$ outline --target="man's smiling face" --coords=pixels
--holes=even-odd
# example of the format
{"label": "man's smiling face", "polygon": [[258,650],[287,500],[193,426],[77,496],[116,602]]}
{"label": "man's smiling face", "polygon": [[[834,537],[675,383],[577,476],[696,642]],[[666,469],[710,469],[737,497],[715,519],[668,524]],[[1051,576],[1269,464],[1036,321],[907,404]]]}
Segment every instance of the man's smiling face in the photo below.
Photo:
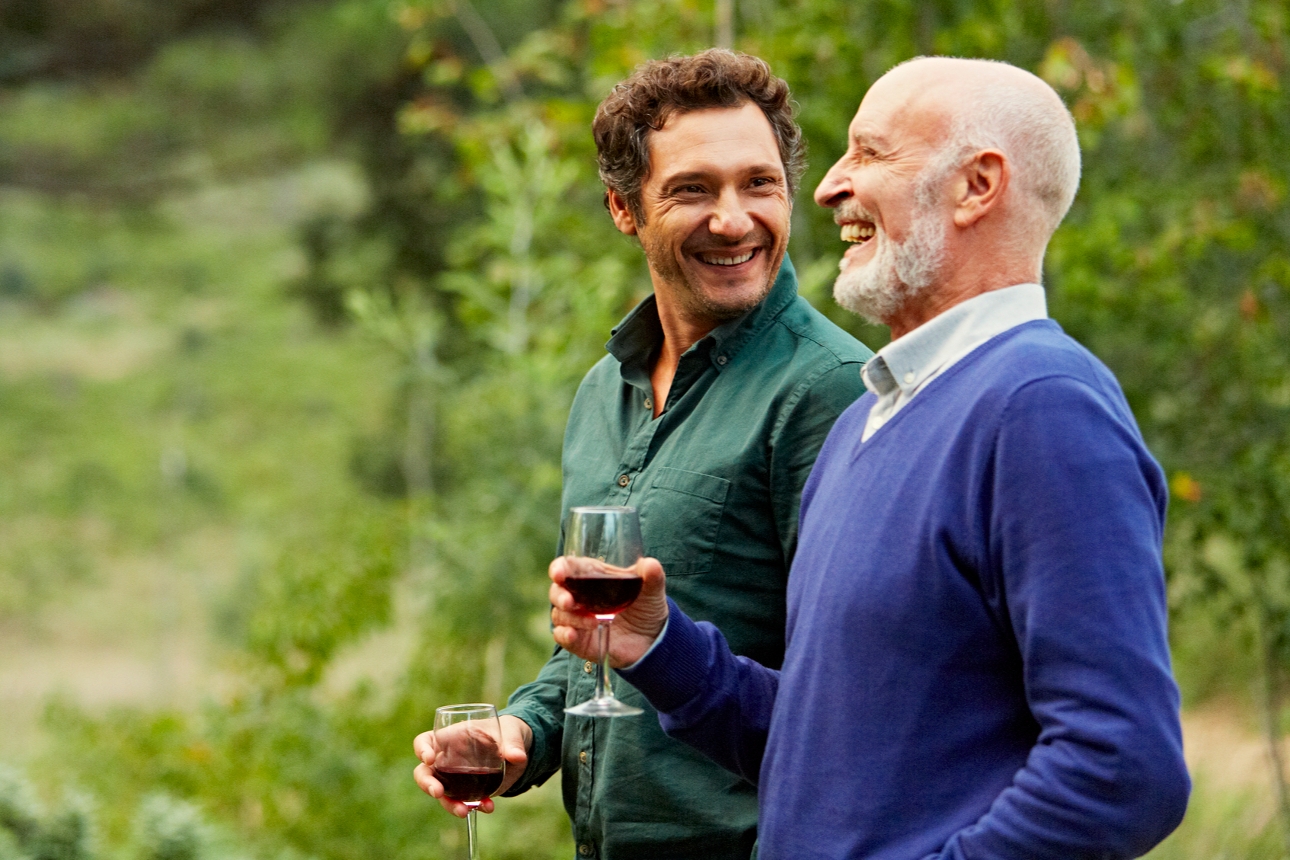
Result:
{"label": "man's smiling face", "polygon": [[629,211],[621,199],[611,194],[610,210],[620,231],[638,234],[646,255],[660,309],[678,314],[693,325],[710,328],[754,308],[770,291],[787,247],[791,206],[783,164],[770,123],[757,105],[747,103],[739,107],[705,109],[669,115],[662,129],[649,134],[650,171],[641,191],[642,222]]}
{"label": "man's smiling face", "polygon": [[920,97],[919,82],[908,68],[891,73],[871,88],[850,127],[848,150],[828,172],[815,193],[817,204],[834,209],[842,240],[852,244],[843,257],[834,293],[839,304],[876,322],[887,322],[909,300],[930,287],[944,265],[944,248],[950,223],[945,184],[956,163],[938,157],[953,154],[942,150],[948,128],[946,115],[934,101]]}

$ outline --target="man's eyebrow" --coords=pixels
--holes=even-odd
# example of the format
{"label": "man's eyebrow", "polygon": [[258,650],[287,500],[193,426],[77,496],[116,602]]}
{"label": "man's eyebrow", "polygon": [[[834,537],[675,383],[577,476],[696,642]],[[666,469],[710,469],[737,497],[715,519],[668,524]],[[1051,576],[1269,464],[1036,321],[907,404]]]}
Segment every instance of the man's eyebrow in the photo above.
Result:
{"label": "man's eyebrow", "polygon": [[[687,170],[668,175],[662,178],[660,184],[666,187],[711,179],[717,171],[698,169],[694,170]],[[746,175],[762,175],[775,174],[782,175],[784,171],[781,165],[769,162],[749,166],[742,172]]]}
{"label": "man's eyebrow", "polygon": [[877,149],[881,149],[885,148],[886,140],[879,135],[862,130],[852,133],[851,140],[858,146],[869,146]]}

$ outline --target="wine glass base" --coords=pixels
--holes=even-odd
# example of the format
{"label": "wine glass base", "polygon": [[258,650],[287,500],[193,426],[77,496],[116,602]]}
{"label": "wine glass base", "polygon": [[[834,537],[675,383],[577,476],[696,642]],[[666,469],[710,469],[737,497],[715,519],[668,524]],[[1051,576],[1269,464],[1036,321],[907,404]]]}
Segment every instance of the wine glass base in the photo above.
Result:
{"label": "wine glass base", "polygon": [[645,713],[642,709],[624,703],[615,697],[603,697],[596,699],[589,699],[575,706],[566,708],[566,713],[578,716],[595,717],[615,717],[639,715]]}

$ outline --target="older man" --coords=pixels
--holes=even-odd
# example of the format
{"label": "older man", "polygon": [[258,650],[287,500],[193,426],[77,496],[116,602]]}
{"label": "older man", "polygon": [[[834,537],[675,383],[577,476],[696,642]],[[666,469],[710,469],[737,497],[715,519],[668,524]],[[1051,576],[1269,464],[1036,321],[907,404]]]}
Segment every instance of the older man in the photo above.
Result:
{"label": "older man", "polygon": [[[735,652],[776,667],[783,658],[786,576],[796,546],[800,492],[824,438],[839,414],[863,392],[859,368],[871,353],[797,297],[793,270],[785,256],[793,194],[803,166],[800,132],[793,120],[787,85],[756,58],[717,50],[646,64],[605,98],[593,124],[608,209],[619,231],[638,237],[646,255],[654,292],[615,329],[606,356],[585,377],[572,407],[563,452],[563,505],[631,505],[639,508],[645,547],[673,572],[672,595],[687,612],[717,624]],[[501,718],[509,739],[506,794],[518,794],[562,769],[564,796],[579,856],[613,860],[746,860],[756,837],[757,793],[752,785],[663,734],[654,715],[594,720],[564,712],[592,695],[592,664],[558,650],[534,682],[516,691]],[[427,763],[415,774],[419,785],[438,798],[443,791]],[[414,744],[423,762],[433,762],[432,737],[423,733]],[[648,707],[639,693],[620,683],[617,694],[631,704]],[[461,815],[463,805],[444,800],[445,807]]]}
{"label": "older man", "polygon": [[[816,189],[816,202],[834,209],[847,250],[834,291],[841,304],[890,326],[894,340],[865,367],[868,393],[837,421],[803,493],[800,545],[790,577],[787,651],[781,672],[731,654],[718,631],[693,621],[664,598],[662,570],[642,560],[643,596],[615,623],[614,660],[660,711],[663,728],[760,785],[762,860],[829,858],[1128,858],[1144,853],[1178,825],[1190,787],[1181,752],[1178,694],[1170,672],[1160,547],[1167,492],[1111,372],[1047,318],[1040,276],[1045,246],[1070,204],[1078,183],[1079,155],[1074,125],[1056,94],[1035,76],[1002,63],[925,57],[894,68],[868,91],[851,126],[848,150]],[[588,627],[562,583],[568,563],[552,563],[555,639],[576,653],[589,653]]]}

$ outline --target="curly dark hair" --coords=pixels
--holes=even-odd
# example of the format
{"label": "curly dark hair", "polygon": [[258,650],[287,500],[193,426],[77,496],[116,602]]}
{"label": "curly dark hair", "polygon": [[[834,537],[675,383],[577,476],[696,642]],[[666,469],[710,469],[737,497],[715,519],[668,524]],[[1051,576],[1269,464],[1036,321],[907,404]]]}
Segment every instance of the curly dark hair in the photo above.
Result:
{"label": "curly dark hair", "polygon": [[756,104],[770,121],[785,171],[790,198],[794,195],[805,166],[805,144],[794,118],[795,109],[787,83],[773,74],[766,62],[756,57],[716,47],[691,56],[675,56],[642,64],[631,76],[619,83],[598,107],[592,126],[598,154],[599,174],[606,187],[623,198],[635,219],[644,224],[641,190],[649,172],[649,133],[661,129],[670,115],[708,108],[738,107],[749,102]]}

